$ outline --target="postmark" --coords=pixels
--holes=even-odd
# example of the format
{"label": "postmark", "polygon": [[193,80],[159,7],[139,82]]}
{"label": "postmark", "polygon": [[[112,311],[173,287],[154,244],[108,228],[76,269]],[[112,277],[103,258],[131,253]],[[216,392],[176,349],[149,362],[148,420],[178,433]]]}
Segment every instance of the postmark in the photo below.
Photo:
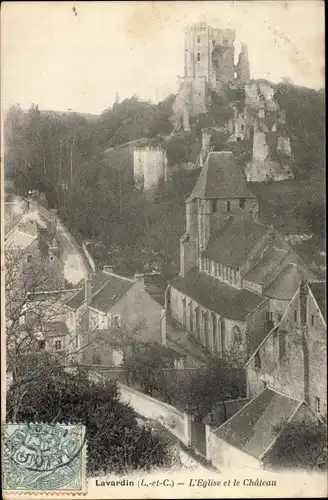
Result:
{"label": "postmark", "polygon": [[16,492],[47,492],[86,493],[86,442],[85,427],[80,424],[68,424],[21,423],[17,424],[9,423],[5,426],[3,438],[3,486],[4,490]]}

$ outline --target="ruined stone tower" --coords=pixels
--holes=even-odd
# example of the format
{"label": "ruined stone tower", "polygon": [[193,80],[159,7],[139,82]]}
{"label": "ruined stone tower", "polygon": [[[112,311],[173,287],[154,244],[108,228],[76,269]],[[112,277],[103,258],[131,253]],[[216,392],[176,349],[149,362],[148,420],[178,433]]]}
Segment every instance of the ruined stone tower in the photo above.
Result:
{"label": "ruined stone tower", "polygon": [[167,173],[167,162],[166,151],[160,147],[152,147],[148,146],[146,147],[139,147],[134,149],[133,164],[134,181],[137,187],[145,192],[150,191],[157,187],[160,181],[162,180],[166,181]]}
{"label": "ruined stone tower", "polygon": [[[224,86],[232,82],[249,83],[249,67],[247,46],[243,43],[238,65],[234,64],[235,49],[234,45],[236,36],[235,29],[215,29],[203,23],[186,26],[184,36],[184,77],[179,79],[178,91],[175,105],[173,107],[175,128],[174,132],[178,131],[181,126],[182,118],[187,112],[189,117],[205,113],[207,109],[208,95],[209,90],[220,92]],[[189,126],[189,120],[184,117],[184,122]]]}

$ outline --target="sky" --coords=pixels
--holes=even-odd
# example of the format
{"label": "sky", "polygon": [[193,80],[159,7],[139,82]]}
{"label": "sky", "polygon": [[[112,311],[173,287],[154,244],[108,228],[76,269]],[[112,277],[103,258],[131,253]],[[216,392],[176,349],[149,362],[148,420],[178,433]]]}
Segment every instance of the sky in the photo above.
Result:
{"label": "sky", "polygon": [[209,2],[204,1],[154,2],[3,2],[1,14],[2,104],[4,111],[12,104],[19,104],[25,110],[33,103],[38,104],[40,109],[64,111],[70,109],[78,112],[99,113],[112,105],[117,91],[121,100],[134,94],[143,99],[156,101],[164,99],[169,93],[177,91],[177,75],[183,75],[184,29],[186,25],[198,22],[205,22],[215,28],[236,28],[236,53],[243,42],[248,44],[251,78],[266,78],[275,83],[288,76],[295,84],[318,89],[324,87],[324,3],[319,0],[261,1]]}

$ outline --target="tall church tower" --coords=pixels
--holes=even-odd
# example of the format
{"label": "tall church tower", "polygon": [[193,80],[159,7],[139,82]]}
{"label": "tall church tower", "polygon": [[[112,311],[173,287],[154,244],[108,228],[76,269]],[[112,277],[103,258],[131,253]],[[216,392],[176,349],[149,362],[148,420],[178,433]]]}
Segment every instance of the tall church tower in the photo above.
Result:
{"label": "tall church tower", "polygon": [[200,255],[206,248],[210,238],[217,231],[227,218],[231,215],[239,219],[247,219],[258,223],[258,203],[256,198],[249,190],[246,184],[246,178],[242,168],[235,160],[232,152],[225,151],[221,152],[210,152],[202,169],[196,184],[190,196],[186,201],[186,231],[180,240],[180,274],[183,275],[197,265]]}

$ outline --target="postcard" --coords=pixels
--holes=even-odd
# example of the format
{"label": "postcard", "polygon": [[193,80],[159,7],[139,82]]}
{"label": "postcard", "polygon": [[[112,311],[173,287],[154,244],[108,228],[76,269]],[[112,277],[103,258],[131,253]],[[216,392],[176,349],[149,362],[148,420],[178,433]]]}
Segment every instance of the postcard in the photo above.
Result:
{"label": "postcard", "polygon": [[5,499],[73,498],[97,499],[226,498],[310,498],[327,496],[327,350],[326,323],[324,2],[314,0],[260,1],[3,2],[1,14],[1,231],[2,491]]}

